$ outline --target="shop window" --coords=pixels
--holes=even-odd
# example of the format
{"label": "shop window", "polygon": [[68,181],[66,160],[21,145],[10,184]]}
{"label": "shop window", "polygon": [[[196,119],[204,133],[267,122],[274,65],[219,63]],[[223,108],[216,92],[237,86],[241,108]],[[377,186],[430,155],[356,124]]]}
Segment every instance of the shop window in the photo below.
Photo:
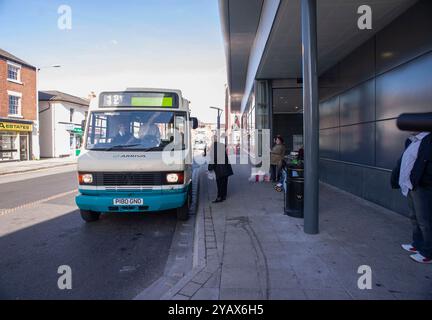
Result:
{"label": "shop window", "polygon": [[18,146],[17,135],[6,134],[0,133],[0,161],[6,161],[19,160],[18,155]]}

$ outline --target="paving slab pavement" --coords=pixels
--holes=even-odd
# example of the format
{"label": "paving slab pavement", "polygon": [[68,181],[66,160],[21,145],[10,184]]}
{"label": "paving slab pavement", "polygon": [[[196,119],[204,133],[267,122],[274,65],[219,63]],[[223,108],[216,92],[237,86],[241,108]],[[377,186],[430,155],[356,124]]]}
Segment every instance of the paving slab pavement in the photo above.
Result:
{"label": "paving slab pavement", "polygon": [[[216,195],[215,182],[203,178],[200,189],[200,204],[197,213],[197,220],[195,248],[197,264],[192,272],[164,295],[161,299],[204,300],[236,300],[253,299],[300,300],[308,299],[319,300],[384,299],[388,300],[407,299],[432,299],[432,266],[416,264],[409,259],[409,255],[400,248],[400,244],[410,241],[410,223],[407,218],[323,183],[320,187],[320,235],[308,235],[303,232],[303,220],[289,217],[283,214],[283,195],[274,191],[271,183],[249,183],[250,167],[234,165],[235,175],[229,179],[229,197],[226,202],[214,204],[210,202]],[[362,290],[358,289],[359,266],[370,266],[372,273],[372,290]]]}

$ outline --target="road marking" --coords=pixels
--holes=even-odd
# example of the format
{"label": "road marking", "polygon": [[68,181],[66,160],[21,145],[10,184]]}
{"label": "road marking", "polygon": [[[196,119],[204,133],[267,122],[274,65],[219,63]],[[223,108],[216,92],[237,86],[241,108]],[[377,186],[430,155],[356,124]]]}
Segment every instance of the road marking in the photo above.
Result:
{"label": "road marking", "polygon": [[0,216],[1,216],[17,211],[17,210],[32,207],[42,203],[64,197],[65,196],[76,193],[79,191],[76,189],[73,190],[69,191],[55,195],[42,199],[29,203],[18,206],[13,208],[1,209],[0,210]]}

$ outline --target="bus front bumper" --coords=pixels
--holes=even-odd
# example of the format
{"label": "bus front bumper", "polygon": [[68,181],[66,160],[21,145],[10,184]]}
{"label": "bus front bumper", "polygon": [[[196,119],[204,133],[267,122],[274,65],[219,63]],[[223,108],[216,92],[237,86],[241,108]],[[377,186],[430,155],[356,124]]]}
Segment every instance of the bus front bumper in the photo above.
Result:
{"label": "bus front bumper", "polygon": [[[186,200],[189,187],[185,186],[185,188],[173,190],[164,190],[139,192],[129,191],[116,192],[108,191],[99,191],[79,190],[80,194],[75,198],[78,209],[104,213],[117,212],[135,212],[158,211],[168,210],[178,208],[183,206]],[[114,205],[114,199],[127,199],[143,199],[142,205]]]}

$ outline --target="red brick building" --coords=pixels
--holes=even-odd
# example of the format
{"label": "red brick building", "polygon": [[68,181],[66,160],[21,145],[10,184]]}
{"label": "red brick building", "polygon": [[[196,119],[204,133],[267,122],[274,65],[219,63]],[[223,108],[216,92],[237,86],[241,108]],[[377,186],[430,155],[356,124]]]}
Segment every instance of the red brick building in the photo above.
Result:
{"label": "red brick building", "polygon": [[36,67],[33,66],[0,48],[0,162],[7,161],[19,161],[35,159],[39,158],[38,118],[37,113]]}

